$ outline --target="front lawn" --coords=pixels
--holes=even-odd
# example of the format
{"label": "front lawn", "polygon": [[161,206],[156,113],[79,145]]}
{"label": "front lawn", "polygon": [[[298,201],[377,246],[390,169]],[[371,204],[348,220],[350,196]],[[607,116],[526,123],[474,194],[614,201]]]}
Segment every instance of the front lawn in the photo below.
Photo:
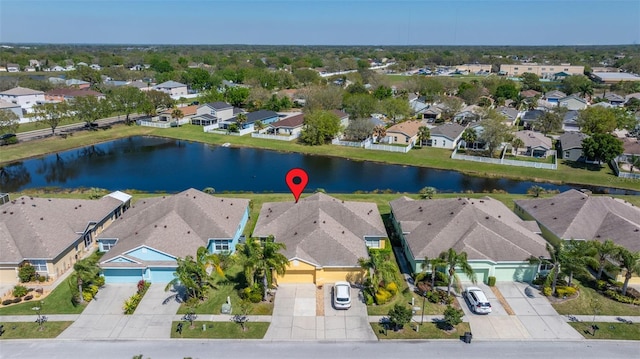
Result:
{"label": "front lawn", "polygon": [[55,338],[74,322],[71,321],[53,321],[44,323],[43,330],[40,332],[38,323],[34,322],[17,322],[3,323],[5,332],[0,338],[0,339],[34,339]]}
{"label": "front lawn", "polygon": [[389,339],[454,339],[459,340],[464,333],[470,331],[469,323],[464,322],[455,326],[455,330],[450,332],[440,329],[437,323],[427,322],[419,326],[419,331],[416,332],[417,323],[412,322],[412,323],[405,325],[403,330],[395,332],[392,330],[385,331],[383,327],[380,323],[371,323],[371,326],[378,339],[382,340]]}
{"label": "front lawn", "polygon": [[5,315],[34,315],[35,319],[35,312],[31,309],[36,306],[41,306],[41,314],[78,314],[82,312],[86,306],[86,304],[73,305],[71,300],[72,296],[70,288],[66,280],[60,283],[50,294],[41,300],[36,299],[19,304],[3,307],[0,308],[0,316]]}
{"label": "front lawn", "polygon": [[601,308],[596,315],[615,316],[640,316],[640,306],[633,306],[635,305],[621,303],[608,298],[600,294],[596,290],[579,284],[580,289],[579,294],[576,298],[567,300],[561,303],[551,304],[559,314],[566,315],[594,315],[593,304],[595,299],[601,304]]}
{"label": "front lawn", "polygon": [[594,323],[599,329],[595,331],[595,335],[592,335],[593,331],[591,322],[570,322],[569,324],[577,331],[587,339],[627,340],[640,340],[640,323],[629,324],[621,323],[599,322]]}
{"label": "front lawn", "polygon": [[[193,330],[187,322],[181,322],[175,321],[172,323],[171,338],[189,338],[212,339],[262,339],[266,333],[270,323],[266,322],[247,322],[245,325],[247,331],[243,331],[240,325],[232,322],[219,322],[195,321]],[[183,323],[182,334],[178,333],[177,328],[178,323]],[[203,330],[203,325],[205,326],[206,330]]]}

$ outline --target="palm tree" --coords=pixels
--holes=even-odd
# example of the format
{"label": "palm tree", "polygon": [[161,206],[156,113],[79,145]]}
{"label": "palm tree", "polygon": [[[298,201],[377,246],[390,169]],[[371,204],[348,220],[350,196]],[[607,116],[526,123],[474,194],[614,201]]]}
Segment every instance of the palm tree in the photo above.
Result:
{"label": "palm tree", "polygon": [[199,265],[204,269],[207,274],[212,275],[214,272],[220,276],[224,278],[224,271],[229,263],[229,256],[224,253],[210,253],[206,247],[202,246],[198,248],[196,258]]}
{"label": "palm tree", "polygon": [[640,252],[633,252],[623,247],[619,247],[615,257],[616,261],[619,263],[620,269],[625,271],[625,278],[622,289],[621,294],[625,297],[627,290],[629,281],[634,273],[640,275]]}
{"label": "palm tree", "polygon": [[537,185],[533,185],[535,186],[532,186],[527,190],[527,194],[531,195],[537,198],[542,194],[545,193],[545,189],[542,187]]}
{"label": "palm tree", "polygon": [[424,126],[420,126],[419,128],[418,137],[420,143],[420,147],[422,147],[430,138],[430,130],[428,127]]}
{"label": "palm tree", "polygon": [[254,128],[258,131],[259,131],[265,128],[267,126],[261,121],[256,121],[254,124]]}
{"label": "palm tree", "polygon": [[563,271],[568,274],[567,286],[571,286],[575,274],[587,273],[587,263],[593,260],[594,250],[592,246],[588,242],[571,240],[566,246],[566,249],[563,254],[562,263]]}
{"label": "palm tree", "polygon": [[359,258],[358,263],[364,270],[368,272],[369,276],[367,281],[372,295],[376,292],[378,287],[383,286],[383,287],[392,282],[396,282],[398,280],[397,275],[397,269],[387,252],[376,250],[369,250],[369,258]]}
{"label": "palm tree", "polygon": [[255,238],[249,238],[245,244],[238,246],[241,260],[245,269],[245,274],[247,281],[250,286],[257,282],[261,281],[264,287],[263,300],[266,299],[267,289],[273,284],[273,271],[282,277],[290,260],[279,251],[286,249],[285,243],[275,242],[274,236],[270,236],[262,241]]}
{"label": "palm tree", "polygon": [[470,128],[466,128],[462,134],[462,138],[465,142],[465,147],[468,148],[475,142],[477,141],[477,136],[478,138],[476,131]]}
{"label": "palm tree", "polygon": [[628,158],[627,157],[627,161],[630,165],[630,172],[633,173],[634,166],[636,168],[640,167],[640,156],[633,155]]}
{"label": "palm tree", "polygon": [[374,127],[373,133],[376,138],[376,142],[378,142],[386,136],[386,126],[382,125],[378,125]]}
{"label": "palm tree", "polygon": [[236,117],[236,122],[238,125],[240,130],[244,129],[243,128],[243,126],[247,121],[247,115],[244,113],[239,113]]}
{"label": "palm tree", "polygon": [[551,286],[552,294],[556,293],[557,280],[559,275],[561,271],[561,262],[565,248],[564,249],[564,244],[561,240],[557,245],[552,245],[547,242],[546,247],[547,251],[551,257],[548,259],[541,258],[538,260],[545,264],[551,264],[552,266],[551,272],[548,274],[551,276],[552,280]]}
{"label": "palm tree", "polygon": [[515,155],[517,155],[518,151],[518,149],[523,147],[524,145],[524,141],[520,138],[515,136],[511,143],[514,148],[515,152]]}
{"label": "palm tree", "polygon": [[424,187],[419,191],[420,197],[420,198],[425,199],[432,199],[432,198],[437,192],[436,188],[432,187]]}
{"label": "palm tree", "polygon": [[437,257],[430,259],[427,257],[425,257],[423,263],[423,270],[425,273],[428,267],[431,271],[431,291],[435,290],[435,286],[436,272],[440,269],[445,268],[447,263],[443,258]]}
{"label": "palm tree", "polygon": [[618,250],[618,246],[610,239],[606,239],[603,243],[598,240],[592,240],[588,242],[595,251],[595,258],[598,264],[598,271],[596,277],[596,279],[600,280],[602,276],[606,263],[616,254]]}
{"label": "palm tree", "polygon": [[95,261],[89,258],[78,261],[73,266],[73,267],[80,297],[80,302],[84,301],[83,300],[83,286],[89,286],[96,278],[99,274],[100,270]]}
{"label": "palm tree", "polygon": [[472,267],[469,265],[466,252],[457,253],[452,247],[448,251],[442,252],[439,256],[446,264],[449,277],[447,292],[450,296],[452,285],[455,283],[457,290],[461,292],[460,281],[456,272],[456,268],[461,269],[464,274],[471,279],[472,283],[476,284],[477,280]]}
{"label": "palm tree", "polygon": [[207,274],[206,267],[201,262],[197,261],[191,256],[187,256],[183,259],[181,258],[177,258],[177,267],[173,279],[169,282],[165,288],[165,291],[169,291],[173,287],[181,286],[185,289],[183,301],[188,301],[189,299],[198,300],[203,300],[207,289],[215,287],[211,276]]}
{"label": "palm tree", "polygon": [[182,110],[175,106],[174,106],[172,111],[171,114],[172,119],[177,119],[177,124],[179,128],[180,124],[179,120],[183,118],[184,116],[184,112],[183,114]]}

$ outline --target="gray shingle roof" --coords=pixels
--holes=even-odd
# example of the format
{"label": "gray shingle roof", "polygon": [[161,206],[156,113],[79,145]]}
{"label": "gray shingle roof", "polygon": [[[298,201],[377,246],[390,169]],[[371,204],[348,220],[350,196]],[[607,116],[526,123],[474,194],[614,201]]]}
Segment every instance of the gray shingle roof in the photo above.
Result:
{"label": "gray shingle roof", "polygon": [[430,131],[431,136],[440,136],[445,137],[453,141],[455,139],[463,133],[466,128],[456,123],[446,123],[433,128]]}
{"label": "gray shingle roof", "polygon": [[524,210],[558,237],[565,239],[582,239],[587,240],[596,239],[600,240],[611,239],[616,243],[634,251],[640,251],[640,209],[622,201],[605,196],[591,196],[573,189],[550,198],[521,200],[515,201],[516,205]]}
{"label": "gray shingle roof", "polygon": [[546,255],[545,240],[533,232],[531,223],[527,224],[519,218],[508,208],[499,201],[487,197],[480,199],[461,198],[430,200],[412,200],[405,196],[390,202],[394,218],[399,222],[406,241],[415,259],[432,258],[453,247],[457,252],[466,251],[470,260],[515,261],[525,261],[532,256],[536,257]]}
{"label": "gray shingle roof", "polygon": [[330,266],[343,267],[358,266],[358,258],[368,256],[364,236],[373,236],[383,238],[387,236],[380,214],[375,203],[342,201],[321,193],[317,193],[311,196],[301,199],[298,203],[290,202],[280,202],[264,203],[254,230],[253,235],[257,237],[266,237],[273,234],[276,241],[285,244],[287,248],[282,253],[290,259],[299,259],[317,266]]}
{"label": "gray shingle roof", "polygon": [[219,101],[215,102],[209,103],[203,106],[208,106],[216,110],[220,110],[225,109],[232,108],[232,105],[229,104],[225,102]]}
{"label": "gray shingle roof", "polygon": [[207,245],[209,238],[232,239],[249,204],[249,200],[245,199],[227,198],[216,197],[191,188],[175,195],[148,198],[137,201],[134,205],[106,230],[100,234],[99,238],[117,238],[118,242],[102,259],[101,264],[121,254],[144,245],[177,257],[184,257],[188,255],[195,255],[198,247]]}
{"label": "gray shingle roof", "polygon": [[0,92],[0,95],[21,96],[39,94],[44,94],[44,92],[27,88],[21,87],[16,87],[2,92]]}
{"label": "gray shingle roof", "polygon": [[155,86],[157,88],[174,88],[185,87],[188,85],[173,81],[168,81],[164,82]]}
{"label": "gray shingle roof", "polygon": [[120,206],[122,202],[110,196],[95,200],[44,198],[22,196],[0,206],[0,263],[18,263],[26,259],[52,259],[60,255],[81,237],[91,222],[100,222]]}
{"label": "gray shingle roof", "polygon": [[559,137],[560,145],[563,150],[574,149],[581,149],[583,140],[589,136],[581,132],[567,132]]}
{"label": "gray shingle roof", "polygon": [[254,123],[257,121],[263,121],[274,117],[278,119],[278,115],[276,112],[269,110],[259,110],[257,111],[248,113],[247,115],[247,119],[246,123],[249,124]]}

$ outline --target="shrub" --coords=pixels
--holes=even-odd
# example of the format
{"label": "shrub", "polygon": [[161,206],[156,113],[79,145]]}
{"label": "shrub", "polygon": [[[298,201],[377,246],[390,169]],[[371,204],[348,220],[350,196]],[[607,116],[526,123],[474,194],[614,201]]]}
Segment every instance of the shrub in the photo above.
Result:
{"label": "shrub", "polygon": [[563,286],[558,286],[556,289],[556,294],[558,297],[562,297],[566,296],[568,297],[573,295],[576,293],[577,289],[573,287]]}
{"label": "shrub", "polygon": [[82,297],[85,302],[89,302],[93,299],[93,295],[89,292],[83,292],[82,295]]}
{"label": "shrub", "polygon": [[606,289],[608,285],[608,284],[606,281],[602,280],[597,280],[595,286],[598,291],[602,291]]}
{"label": "shrub", "polygon": [[133,314],[135,310],[140,302],[142,298],[142,296],[138,293],[136,293],[126,300],[123,306],[123,310],[126,315]]}
{"label": "shrub", "polygon": [[13,303],[13,300],[12,299],[9,299],[2,301],[2,305],[6,305],[5,306]]}
{"label": "shrub", "polygon": [[145,283],[147,283],[143,280],[140,280],[137,284],[137,293],[143,293],[141,292],[145,291]]}
{"label": "shrub", "polygon": [[25,263],[24,265],[19,268],[18,275],[20,282],[24,282],[23,283],[32,281],[36,279],[36,272],[35,267],[34,267],[28,263]]}
{"label": "shrub", "polygon": [[28,295],[23,298],[26,302],[27,301],[33,299],[33,295]]}
{"label": "shrub", "polygon": [[544,287],[543,290],[543,295],[547,297],[551,296],[552,295],[552,291],[551,287]]}
{"label": "shrub", "polygon": [[99,276],[94,280],[94,284],[99,287],[103,287],[105,284],[105,277],[101,276]]}
{"label": "shrub", "polygon": [[543,285],[546,280],[547,276],[542,275],[538,275],[532,282],[532,284],[537,285]]}
{"label": "shrub", "polygon": [[631,297],[627,296],[624,296],[616,291],[612,289],[610,289],[606,291],[605,290],[604,295],[610,298],[619,302],[627,304],[640,305],[640,299],[635,299]]}
{"label": "shrub", "polygon": [[405,324],[409,323],[411,319],[413,314],[411,308],[399,304],[395,304],[393,308],[388,312],[389,322],[394,326],[394,330],[402,329]]}
{"label": "shrub", "polygon": [[22,298],[20,297],[16,298],[15,298],[11,301],[15,304],[16,303],[20,303],[22,300]]}
{"label": "shrub", "polygon": [[489,276],[488,279],[488,285],[492,287],[495,286],[496,282],[496,277],[494,276]]}
{"label": "shrub", "polygon": [[41,283],[45,282],[47,279],[47,277],[45,276],[40,276],[42,275],[38,276],[38,281]]}
{"label": "shrub", "polygon": [[243,289],[239,292],[239,296],[244,300],[247,300],[253,303],[258,303],[262,301],[263,297],[263,285],[259,284],[255,284],[251,287],[248,287]]}
{"label": "shrub", "polygon": [[451,307],[453,306],[448,305],[443,314],[444,314],[444,322],[448,328],[449,329],[451,329],[462,322],[462,317],[464,316],[464,312],[462,310]]}
{"label": "shrub", "polygon": [[365,291],[363,291],[364,300],[366,305],[371,305],[374,303],[374,299],[372,295]]}
{"label": "shrub", "polygon": [[28,293],[28,289],[25,287],[20,285],[16,285],[15,287],[14,285],[13,293],[14,297],[23,297]]}
{"label": "shrub", "polygon": [[385,288],[388,292],[390,292],[392,296],[394,296],[396,295],[398,291],[398,287],[396,283],[392,282],[388,283]]}
{"label": "shrub", "polygon": [[383,288],[378,288],[378,289],[375,295],[375,300],[376,304],[381,305],[387,303],[392,297],[391,293],[385,289]]}

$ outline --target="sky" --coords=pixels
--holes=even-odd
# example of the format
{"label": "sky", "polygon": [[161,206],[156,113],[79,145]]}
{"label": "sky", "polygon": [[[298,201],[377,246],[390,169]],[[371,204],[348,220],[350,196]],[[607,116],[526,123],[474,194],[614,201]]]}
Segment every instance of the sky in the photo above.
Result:
{"label": "sky", "polygon": [[486,0],[450,1],[415,0],[411,1],[351,0],[226,1],[221,0],[49,0],[0,0],[0,43],[161,44],[211,44],[297,45],[575,45],[640,44],[640,0],[520,0],[498,1]]}

